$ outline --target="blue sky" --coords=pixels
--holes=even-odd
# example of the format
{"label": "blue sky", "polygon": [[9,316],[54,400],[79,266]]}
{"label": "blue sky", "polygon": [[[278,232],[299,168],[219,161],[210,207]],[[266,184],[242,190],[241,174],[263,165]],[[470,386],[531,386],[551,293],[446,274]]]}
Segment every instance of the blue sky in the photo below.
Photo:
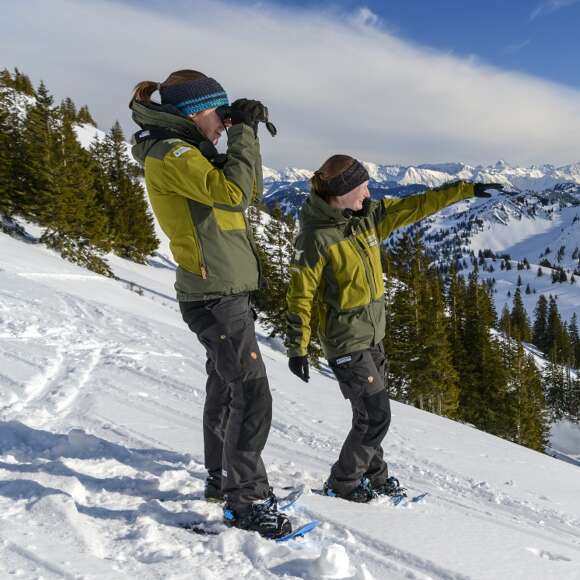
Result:
{"label": "blue sky", "polygon": [[580,88],[580,0],[391,0],[381,1],[373,0],[364,2],[348,1],[324,3],[307,0],[289,0],[281,4],[307,9],[319,8],[321,4],[347,11],[353,11],[362,6],[367,7],[380,18],[379,25],[403,38],[439,50],[465,56],[473,55],[491,64],[535,75],[540,77]]}
{"label": "blue sky", "polygon": [[163,81],[171,71],[192,67],[218,79],[233,99],[243,97],[264,100],[279,131],[277,138],[261,137],[264,164],[277,168],[288,166],[316,169],[329,155],[342,152],[379,164],[411,164],[460,161],[471,164],[491,164],[502,158],[513,165],[550,164],[563,165],[580,161],[578,142],[580,131],[580,0],[441,0],[337,1],[331,4],[299,0],[280,2],[276,0],[21,0],[3,6],[3,18],[7,23],[0,38],[0,66],[19,67],[37,83],[42,78],[58,100],[70,95],[79,105],[87,104],[101,127],[107,130],[118,118],[128,134],[135,129],[127,107],[133,85],[142,80]]}

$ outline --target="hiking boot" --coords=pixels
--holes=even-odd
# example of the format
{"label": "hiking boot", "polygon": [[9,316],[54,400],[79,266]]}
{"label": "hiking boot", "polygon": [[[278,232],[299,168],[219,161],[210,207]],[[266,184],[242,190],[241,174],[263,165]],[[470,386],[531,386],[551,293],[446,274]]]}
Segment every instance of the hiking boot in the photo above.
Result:
{"label": "hiking boot", "polygon": [[407,497],[407,492],[405,488],[401,486],[399,480],[396,478],[391,476],[382,484],[378,486],[372,488],[374,493],[380,496],[403,497]]}
{"label": "hiking boot", "polygon": [[360,503],[367,503],[375,497],[369,481],[367,478],[362,478],[358,486],[348,494],[341,494],[329,486],[328,481],[324,483],[323,490],[323,495],[334,497],[338,497],[350,501]]}
{"label": "hiking boot", "polygon": [[209,475],[206,480],[205,484],[204,495],[206,501],[218,503],[224,501],[224,495],[221,489],[221,479],[216,476]]}
{"label": "hiking boot", "polygon": [[275,539],[292,533],[292,526],[286,514],[278,511],[276,498],[273,494],[263,500],[254,502],[247,507],[243,512],[239,512],[229,507],[227,503],[224,507],[224,523],[230,527],[234,527],[248,531],[256,531],[262,536],[269,539]]}

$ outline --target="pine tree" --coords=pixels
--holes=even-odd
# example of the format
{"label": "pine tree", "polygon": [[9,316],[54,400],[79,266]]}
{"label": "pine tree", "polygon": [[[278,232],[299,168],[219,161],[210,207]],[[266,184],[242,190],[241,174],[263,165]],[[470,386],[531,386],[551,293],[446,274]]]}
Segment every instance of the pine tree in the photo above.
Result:
{"label": "pine tree", "polygon": [[548,339],[547,335],[548,317],[548,302],[545,296],[542,294],[539,298],[535,310],[535,318],[533,328],[533,332],[532,343],[539,348],[542,352],[547,353],[548,349]]}
{"label": "pine tree", "polygon": [[11,111],[12,101],[10,91],[0,88],[0,213],[10,216],[14,214],[17,210],[17,197],[15,193],[15,159],[14,152],[18,145],[18,119]]}
{"label": "pine tree", "polygon": [[458,375],[453,365],[446,324],[443,298],[439,282],[435,276],[428,276],[423,280],[419,296],[420,313],[417,346],[417,352],[410,362],[411,379],[410,384],[410,395],[412,400],[420,402],[419,406],[441,415],[452,417],[456,416],[459,400]]}
{"label": "pine tree", "polygon": [[460,377],[461,392],[459,412],[461,418],[488,432],[505,437],[510,435],[509,403],[507,395],[508,373],[503,363],[501,350],[496,340],[491,337],[491,329],[494,322],[490,296],[484,287],[478,284],[478,271],[476,266],[470,275],[466,293],[465,308],[466,318],[463,340],[465,348],[467,365]]}
{"label": "pine tree", "polygon": [[55,145],[54,154],[55,171],[53,179],[53,186],[50,215],[45,218],[45,230],[41,238],[42,242],[59,251],[63,257],[103,274],[111,275],[110,269],[102,258],[102,252],[109,249],[106,230],[107,218],[102,208],[97,205],[91,156],[82,147],[78,141],[73,126],[75,115],[71,115],[70,109],[62,108],[60,112],[60,120],[59,129],[54,136]]}
{"label": "pine tree", "polygon": [[78,123],[83,124],[90,124],[97,128],[97,123],[96,123],[89,110],[86,104],[79,109],[78,114],[76,119]]}
{"label": "pine tree", "polygon": [[287,234],[288,224],[284,223],[282,211],[277,204],[272,211],[270,218],[264,228],[264,241],[267,247],[268,261],[268,267],[266,273],[268,285],[267,297],[263,302],[262,319],[269,331],[271,336],[284,336],[286,328],[285,314],[286,310],[286,295],[289,282],[288,261],[293,252],[292,243],[292,236]]}
{"label": "pine tree", "polygon": [[20,179],[17,185],[18,205],[23,215],[42,225],[46,224],[51,218],[52,211],[51,204],[55,191],[55,178],[57,171],[55,157],[56,116],[52,108],[53,100],[42,81],[37,92],[36,102],[28,112],[22,131],[22,146],[16,161],[17,169]]}
{"label": "pine tree", "polygon": [[519,341],[529,342],[532,336],[529,319],[522,300],[521,290],[518,286],[514,295],[513,306],[510,316],[511,320],[511,324],[512,336]]}
{"label": "pine tree", "polygon": [[574,313],[571,318],[570,323],[568,329],[570,337],[570,341],[572,349],[572,366],[576,369],[580,369],[580,335],[578,326],[577,315],[578,314]]}
{"label": "pine tree", "polygon": [[505,336],[509,338],[513,337],[512,326],[512,322],[510,312],[507,303],[503,307],[501,316],[499,322],[499,329],[503,332]]}
{"label": "pine tree", "polygon": [[386,378],[390,395],[400,400],[409,402],[421,408],[437,413],[452,416],[456,414],[458,402],[457,374],[453,364],[440,280],[435,272],[429,268],[429,260],[419,236],[403,235],[384,262],[387,269],[386,311],[387,317],[387,330],[384,343],[387,362]]}
{"label": "pine tree", "polygon": [[96,185],[98,202],[106,208],[110,241],[114,252],[123,257],[141,263],[158,247],[158,241],[155,236],[153,219],[146,200],[144,190],[139,181],[139,170],[129,160],[122,130],[117,121],[102,143],[96,142],[91,146],[91,154],[97,165]]}
{"label": "pine tree", "polygon": [[517,341],[510,341],[508,370],[509,368],[508,402],[512,421],[510,439],[515,442],[539,451],[543,451],[546,445],[548,432],[546,403],[541,376],[535,365],[533,358],[525,353],[522,343]]}

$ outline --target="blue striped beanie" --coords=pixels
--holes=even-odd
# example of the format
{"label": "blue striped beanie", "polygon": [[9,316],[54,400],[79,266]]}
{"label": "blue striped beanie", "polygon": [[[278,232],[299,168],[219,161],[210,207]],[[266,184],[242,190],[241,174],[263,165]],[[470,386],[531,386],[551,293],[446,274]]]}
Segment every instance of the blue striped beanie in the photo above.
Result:
{"label": "blue striped beanie", "polygon": [[186,116],[208,109],[229,105],[229,101],[226,93],[222,86],[213,78],[206,77],[198,79],[187,81],[178,84],[165,86],[162,83],[159,87],[162,104],[170,104],[176,106]]}

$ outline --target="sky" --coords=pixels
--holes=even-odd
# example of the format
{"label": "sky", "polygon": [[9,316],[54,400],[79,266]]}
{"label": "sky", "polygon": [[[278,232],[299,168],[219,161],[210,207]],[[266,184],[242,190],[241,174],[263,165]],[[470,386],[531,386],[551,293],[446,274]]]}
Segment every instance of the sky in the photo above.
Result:
{"label": "sky", "polygon": [[412,164],[457,161],[473,164],[491,164],[500,159],[519,165],[550,163],[561,165],[580,161],[577,137],[580,131],[580,69],[576,63],[580,49],[580,0],[439,0],[435,2],[403,0],[357,2],[346,0],[326,4],[307,0],[257,2],[218,0],[65,0],[24,0],[1,7],[3,20],[9,23],[0,39],[0,65],[25,71],[36,84],[42,78],[58,100],[70,95],[78,105],[88,104],[100,127],[107,130],[117,118],[129,135],[134,129],[127,106],[133,86],[141,80],[163,81],[171,71],[192,67],[218,79],[232,98],[258,98],[267,104],[280,133],[273,139],[264,131],[261,138],[264,164],[277,168],[291,166],[315,169],[333,153],[347,153],[366,161],[384,164]]}

